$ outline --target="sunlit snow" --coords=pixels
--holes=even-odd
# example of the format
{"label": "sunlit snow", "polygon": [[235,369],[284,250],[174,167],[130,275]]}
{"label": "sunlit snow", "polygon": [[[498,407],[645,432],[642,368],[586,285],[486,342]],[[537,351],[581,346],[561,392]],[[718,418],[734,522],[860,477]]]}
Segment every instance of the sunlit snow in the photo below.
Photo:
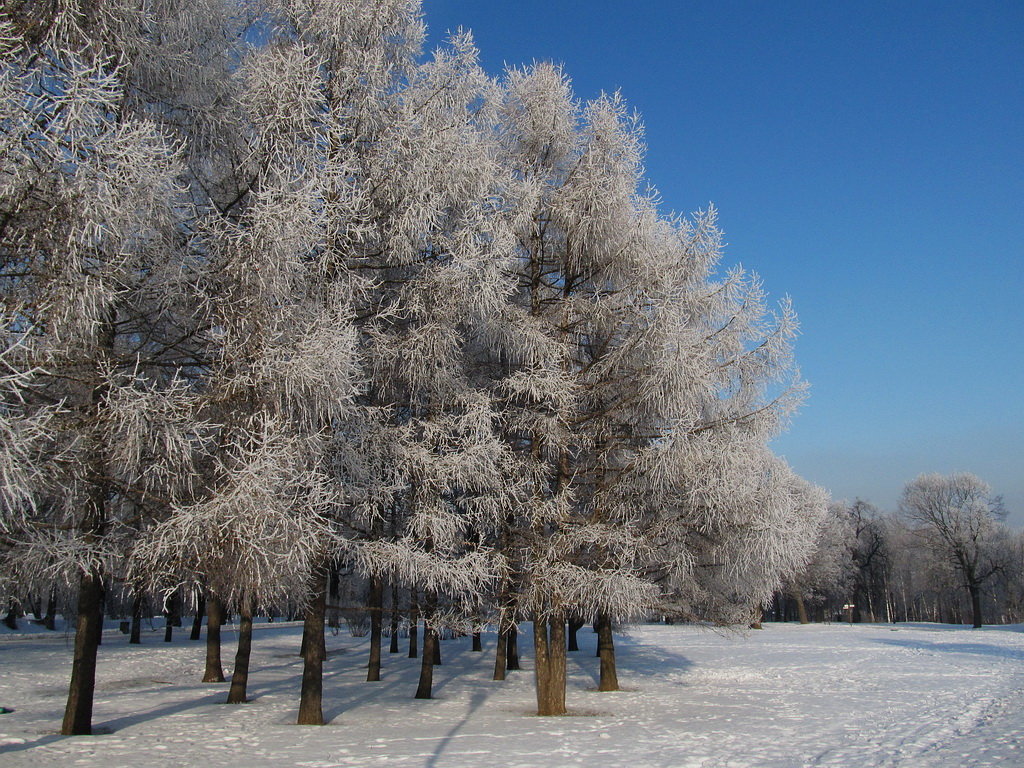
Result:
{"label": "sunlit snow", "polygon": [[[914,768],[1024,765],[1024,626],[972,630],[944,625],[766,625],[763,631],[724,633],[688,626],[641,625],[618,637],[620,693],[598,693],[593,632],[580,630],[581,652],[569,653],[568,717],[535,717],[529,634],[522,636],[523,668],[504,682],[491,681],[493,636],[484,635],[484,653],[471,653],[469,637],[443,641],[444,664],[435,670],[435,700],[412,700],[419,661],[385,654],[382,683],[364,683],[367,640],[343,633],[326,637],[330,656],[325,666],[325,727],[294,727],[301,670],[298,650],[302,627],[281,623],[259,626],[254,638],[249,704],[225,706],[226,684],[201,684],[204,644],[188,640],[186,627],[170,646],[161,642],[163,631],[144,634],[142,646],[130,646],[116,630],[107,630],[100,653],[93,737],[58,736],[71,660],[71,636],[0,636],[0,704],[15,711],[0,716],[0,766],[270,766],[523,767],[573,766],[701,768],[836,766],[904,766]],[[224,662],[229,667],[235,633],[225,626]]]}

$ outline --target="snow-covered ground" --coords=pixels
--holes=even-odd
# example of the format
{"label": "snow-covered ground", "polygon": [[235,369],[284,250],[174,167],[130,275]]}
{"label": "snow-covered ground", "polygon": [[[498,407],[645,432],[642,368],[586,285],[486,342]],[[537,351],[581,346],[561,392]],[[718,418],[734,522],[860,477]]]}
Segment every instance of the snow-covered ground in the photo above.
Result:
{"label": "snow-covered ground", "polygon": [[[142,646],[130,646],[119,632],[106,632],[101,650],[93,737],[58,736],[70,668],[70,637],[0,637],[0,704],[15,710],[0,716],[0,766],[251,766],[528,767],[569,766],[707,768],[827,766],[896,766],[917,767],[1024,766],[1024,627],[970,629],[937,625],[765,625],[765,630],[732,635],[688,626],[640,626],[617,638],[621,693],[597,693],[593,633],[581,630],[582,652],[570,654],[569,717],[534,717],[529,635],[522,637],[524,669],[503,682],[491,681],[493,637],[485,636],[485,653],[471,653],[468,637],[443,642],[444,665],[435,671],[436,700],[414,701],[417,661],[386,654],[382,682],[364,683],[366,639],[327,635],[330,656],[325,668],[325,713],[331,724],[322,728],[294,726],[301,666],[297,653],[301,627],[272,623],[255,632],[249,704],[224,706],[227,684],[199,684],[205,644],[187,640],[187,627],[168,646],[160,633],[146,633]],[[235,632],[225,631],[224,660],[230,663]]]}

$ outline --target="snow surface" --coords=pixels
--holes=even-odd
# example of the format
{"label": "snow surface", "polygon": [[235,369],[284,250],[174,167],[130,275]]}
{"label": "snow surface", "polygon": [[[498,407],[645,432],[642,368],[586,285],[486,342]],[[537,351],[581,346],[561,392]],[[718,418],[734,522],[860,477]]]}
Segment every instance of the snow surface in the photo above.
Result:
{"label": "snow surface", "polygon": [[[595,635],[586,628],[579,633],[582,651],[570,654],[569,716],[553,718],[534,717],[529,634],[522,636],[523,668],[504,682],[491,681],[493,637],[485,635],[485,653],[471,653],[469,637],[443,641],[444,666],[435,669],[435,700],[413,700],[419,661],[385,654],[382,682],[364,683],[367,639],[328,634],[329,658],[325,665],[325,728],[294,726],[302,662],[297,655],[302,627],[281,623],[260,625],[254,635],[249,704],[225,706],[227,684],[201,684],[204,643],[189,641],[186,626],[171,645],[162,643],[162,632],[145,633],[142,646],[129,646],[125,636],[108,630],[101,649],[94,721],[97,736],[59,737],[71,661],[71,636],[0,636],[0,704],[16,711],[0,716],[0,766],[253,766],[526,767],[570,766],[708,768],[827,766],[900,766],[930,768],[1024,765],[1024,626],[976,630],[942,625],[766,625],[763,631],[724,633],[691,626],[643,625],[617,637],[621,693],[596,692]],[[236,634],[224,628],[224,661],[230,664]]]}

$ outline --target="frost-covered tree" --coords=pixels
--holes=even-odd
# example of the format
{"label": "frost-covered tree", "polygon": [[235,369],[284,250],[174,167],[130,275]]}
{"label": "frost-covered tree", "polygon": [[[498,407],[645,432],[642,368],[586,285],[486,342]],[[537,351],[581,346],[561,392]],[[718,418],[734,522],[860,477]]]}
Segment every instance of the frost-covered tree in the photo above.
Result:
{"label": "frost-covered tree", "polygon": [[185,191],[202,107],[216,96],[225,59],[220,53],[225,13],[216,0],[203,4],[167,2],[155,14],[135,3],[6,4],[1,12],[3,63],[0,72],[0,207],[0,242],[7,362],[19,372],[17,398],[6,402],[28,424],[40,424],[45,412],[48,460],[35,465],[34,501],[20,505],[31,513],[12,535],[13,572],[69,580],[77,585],[77,624],[72,679],[63,733],[89,733],[103,580],[116,574],[137,530],[186,489],[197,432],[186,368],[192,362],[196,276],[186,246],[190,209]]}
{"label": "frost-covered tree", "polygon": [[[493,84],[479,69],[471,39],[463,34],[423,63],[416,62],[423,35],[418,2],[339,0],[311,3],[265,2],[266,43],[243,64],[242,105],[254,126],[252,144],[257,178],[291,168],[288,193],[266,194],[263,181],[247,191],[240,205],[251,208],[265,198],[265,216],[276,216],[282,202],[297,201],[284,218],[297,222],[277,248],[295,253],[301,267],[318,272],[320,289],[346,287],[329,302],[351,319],[360,386],[352,409],[321,420],[330,427],[327,468],[337,483],[339,521],[353,546],[353,559],[373,581],[383,578],[425,591],[425,608],[439,599],[468,601],[486,588],[496,563],[480,540],[515,486],[507,445],[494,437],[494,410],[467,362],[467,349],[488,346],[508,329],[493,320],[508,291],[503,259],[511,244],[502,218],[493,215],[500,202],[502,170],[496,161],[493,137],[484,127],[493,121]],[[300,710],[301,722],[319,722],[318,704]],[[258,242],[275,243],[281,238],[269,227]],[[309,400],[330,409],[330,394]],[[322,599],[322,574],[310,589]],[[429,616],[432,627],[443,617]]]}
{"label": "frost-covered tree", "polygon": [[[619,96],[605,96],[584,105],[576,101],[566,78],[556,66],[540,65],[507,73],[501,127],[507,162],[519,184],[513,210],[518,243],[516,310],[519,346],[489,366],[506,398],[505,436],[525,460],[531,489],[529,505],[508,517],[507,554],[520,608],[534,618],[539,710],[547,715],[564,711],[564,623],[569,614],[595,617],[604,629],[653,605],[658,591],[648,576],[657,569],[693,586],[695,544],[704,514],[703,542],[727,557],[730,576],[743,579],[744,605],[763,599],[782,572],[802,562],[823,507],[822,496],[798,481],[763,446],[800,397],[801,383],[786,381],[795,322],[787,305],[773,320],[756,279],[736,270],[719,284],[712,278],[721,250],[713,213],[699,215],[692,221],[658,216],[654,194],[642,191],[642,131]],[[712,477],[721,478],[714,497],[697,497]],[[737,486],[750,489],[742,504]]]}
{"label": "frost-covered tree", "polygon": [[990,487],[974,474],[957,473],[952,475],[926,474],[919,476],[905,487],[900,502],[900,513],[908,522],[917,526],[930,547],[956,569],[962,584],[970,595],[974,628],[982,627],[981,586],[999,570],[999,561],[994,556],[997,550],[992,546],[998,523],[1006,516],[1000,498],[992,496]]}

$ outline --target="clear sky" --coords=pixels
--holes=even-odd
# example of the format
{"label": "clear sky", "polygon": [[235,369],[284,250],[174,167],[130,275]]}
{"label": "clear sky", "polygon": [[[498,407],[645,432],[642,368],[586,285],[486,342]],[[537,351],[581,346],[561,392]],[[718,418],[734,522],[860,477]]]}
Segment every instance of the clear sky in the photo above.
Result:
{"label": "clear sky", "polygon": [[423,0],[432,46],[461,25],[473,31],[488,72],[541,60],[562,62],[583,99],[619,88],[647,125],[647,178],[660,189],[666,210],[686,212],[715,203],[728,244],[723,264],[740,263],[760,274],[771,296],[791,295],[802,322],[796,355],[813,391],[807,404],[775,446],[805,478],[829,488],[836,499],[858,496],[892,512],[904,484],[922,472],[974,471],[1005,497],[1014,525],[1024,525],[1024,2],[1017,0],[862,2],[727,1]]}

